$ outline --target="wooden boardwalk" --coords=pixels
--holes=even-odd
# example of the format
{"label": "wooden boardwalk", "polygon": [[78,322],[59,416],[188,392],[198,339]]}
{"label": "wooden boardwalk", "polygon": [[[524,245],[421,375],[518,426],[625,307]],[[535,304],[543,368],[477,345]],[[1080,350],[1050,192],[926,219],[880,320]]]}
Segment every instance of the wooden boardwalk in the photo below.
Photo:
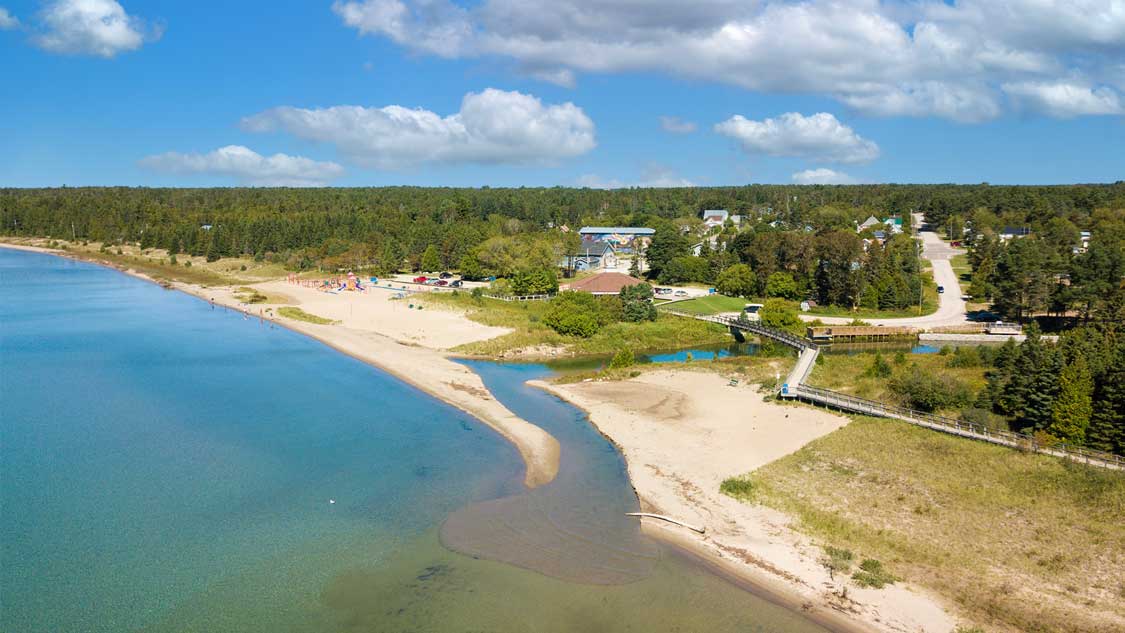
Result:
{"label": "wooden boardwalk", "polygon": [[804,384],[819,354],[818,346],[806,338],[751,322],[728,316],[699,315],[667,310],[670,314],[716,323],[751,334],[777,341],[794,348],[799,352],[798,360],[779,392],[780,397],[799,400],[852,413],[896,419],[937,431],[1027,451],[1050,455],[1089,465],[1125,471],[1125,457],[1064,444],[1043,445],[1030,436],[1004,431],[993,430],[985,426],[856,397]]}

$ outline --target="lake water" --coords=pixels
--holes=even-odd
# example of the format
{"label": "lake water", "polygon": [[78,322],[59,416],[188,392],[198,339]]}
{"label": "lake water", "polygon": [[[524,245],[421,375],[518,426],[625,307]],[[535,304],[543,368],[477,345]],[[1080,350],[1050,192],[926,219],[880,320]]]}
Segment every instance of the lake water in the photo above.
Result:
{"label": "lake water", "polygon": [[211,631],[320,633],[374,631],[755,631],[813,633],[821,628],[734,586],[642,536],[624,512],[637,506],[619,454],[570,406],[522,383],[551,371],[543,366],[472,363],[498,398],[519,414],[555,434],[563,445],[563,461],[557,481],[529,493],[522,485],[522,465],[515,450],[478,421],[374,369],[304,337],[103,268],[49,256],[0,250],[0,630],[24,633]]}

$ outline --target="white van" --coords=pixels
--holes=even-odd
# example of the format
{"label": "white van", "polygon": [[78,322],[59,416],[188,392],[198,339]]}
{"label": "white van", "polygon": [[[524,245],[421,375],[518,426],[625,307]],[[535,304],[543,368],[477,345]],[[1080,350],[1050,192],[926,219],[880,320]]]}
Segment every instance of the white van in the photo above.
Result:
{"label": "white van", "polygon": [[764,304],[753,303],[751,304],[746,304],[743,311],[744,319],[754,322],[760,321],[760,311]]}

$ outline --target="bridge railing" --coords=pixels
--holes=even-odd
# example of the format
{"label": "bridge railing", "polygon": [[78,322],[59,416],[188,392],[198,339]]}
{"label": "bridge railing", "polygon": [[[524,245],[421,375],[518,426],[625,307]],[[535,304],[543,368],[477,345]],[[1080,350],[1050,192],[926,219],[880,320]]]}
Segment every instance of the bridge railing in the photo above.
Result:
{"label": "bridge railing", "polygon": [[1036,452],[1060,455],[1073,460],[1125,469],[1125,457],[1061,443],[1048,445],[1042,444],[1032,436],[994,429],[982,425],[870,400],[798,383],[794,390],[797,396],[830,406],[855,412],[868,413],[881,417],[891,417],[926,426],[935,427],[959,434],[974,437],[995,443],[1003,444]]}

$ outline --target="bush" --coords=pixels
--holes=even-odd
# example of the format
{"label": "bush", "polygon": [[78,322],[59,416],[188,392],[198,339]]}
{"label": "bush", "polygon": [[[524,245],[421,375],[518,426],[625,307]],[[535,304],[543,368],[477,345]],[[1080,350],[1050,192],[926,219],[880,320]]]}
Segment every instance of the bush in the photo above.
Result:
{"label": "bush", "polygon": [[855,582],[861,587],[882,588],[887,585],[895,583],[898,579],[884,569],[880,561],[873,559],[865,559],[860,565],[860,569],[855,572],[852,577]]}
{"label": "bush", "polygon": [[922,411],[932,412],[938,409],[964,406],[972,402],[972,395],[967,385],[953,377],[925,372],[914,365],[909,372],[896,376],[890,380],[889,386],[892,391],[901,397],[912,407]]}
{"label": "bush", "polygon": [[701,257],[690,256],[674,257],[661,271],[659,278],[662,283],[699,282],[709,282],[711,273],[710,265],[707,260]]}
{"label": "bush", "polygon": [[902,351],[897,351],[894,357],[894,363],[899,366],[906,364],[907,360],[906,354]]}
{"label": "bush", "polygon": [[629,367],[635,364],[635,357],[633,351],[628,348],[621,348],[614,356],[609,366],[610,369],[615,369]]}
{"label": "bush", "polygon": [[968,368],[981,366],[982,360],[976,348],[968,347],[959,347],[953,350],[952,357],[947,361],[947,366],[953,368]]}
{"label": "bush", "polygon": [[592,336],[604,325],[608,323],[606,311],[593,295],[584,292],[564,291],[550,301],[548,308],[542,319],[543,323],[560,334],[585,338]]}
{"label": "bush", "polygon": [[512,275],[510,282],[512,293],[518,296],[550,294],[557,292],[559,286],[557,276],[554,270],[540,269],[525,269],[518,271]]}
{"label": "bush", "polygon": [[826,555],[821,562],[832,574],[837,573],[849,573],[854,562],[854,554],[851,550],[827,546],[824,549]]}
{"label": "bush", "polygon": [[893,372],[891,365],[883,358],[881,354],[875,353],[872,363],[864,372],[864,376],[870,377],[883,378],[890,377]]}

